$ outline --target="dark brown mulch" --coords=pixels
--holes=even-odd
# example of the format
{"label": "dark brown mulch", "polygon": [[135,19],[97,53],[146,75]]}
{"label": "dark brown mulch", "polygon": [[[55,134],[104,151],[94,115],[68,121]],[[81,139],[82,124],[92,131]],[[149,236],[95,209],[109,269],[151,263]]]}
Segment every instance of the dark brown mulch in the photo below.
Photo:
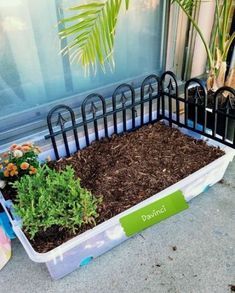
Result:
{"label": "dark brown mulch", "polygon": [[[205,142],[191,138],[182,134],[176,129],[168,127],[161,123],[145,126],[134,132],[127,133],[123,135],[113,135],[111,139],[106,138],[96,142],[67,159],[61,159],[56,162],[50,162],[49,165],[57,170],[63,170],[67,165],[71,165],[74,169],[77,177],[81,177],[81,185],[91,191],[95,196],[103,195],[103,203],[99,210],[100,216],[96,223],[100,223],[114,216],[175,183],[222,156],[224,152],[217,148],[207,146]],[[59,231],[59,227],[54,227],[46,232],[39,233],[32,243],[35,249],[40,252],[44,252],[52,249],[74,236],[68,231]],[[78,234],[83,232],[91,227],[83,227]]]}

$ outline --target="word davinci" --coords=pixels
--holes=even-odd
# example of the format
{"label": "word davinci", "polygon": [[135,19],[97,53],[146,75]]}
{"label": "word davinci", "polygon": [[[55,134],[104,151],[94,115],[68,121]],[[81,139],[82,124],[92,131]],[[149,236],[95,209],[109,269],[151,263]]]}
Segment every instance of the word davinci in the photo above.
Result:
{"label": "word davinci", "polygon": [[157,210],[154,209],[151,214],[143,215],[141,216],[143,221],[144,222],[149,220],[155,217],[156,217],[160,214],[162,214],[166,212],[167,211],[165,207],[165,205],[161,205],[163,206],[159,209]]}

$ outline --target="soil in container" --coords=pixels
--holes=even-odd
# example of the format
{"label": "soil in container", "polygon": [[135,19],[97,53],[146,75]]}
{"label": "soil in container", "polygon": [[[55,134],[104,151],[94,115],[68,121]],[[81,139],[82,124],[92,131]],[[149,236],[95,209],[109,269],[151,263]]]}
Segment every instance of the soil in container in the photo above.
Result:
{"label": "soil in container", "polygon": [[[61,159],[58,161],[49,162],[49,166],[59,171],[64,169],[67,165],[71,165],[74,169],[77,177],[81,177],[81,185],[91,191],[95,196],[103,195],[103,202],[98,211],[100,216],[97,220],[97,224],[105,221],[166,188],[184,178],[222,156],[224,152],[218,148],[209,146],[203,140],[197,140],[183,134],[178,130],[167,126],[161,123],[155,123],[143,127],[135,131],[102,139],[93,143],[88,147],[76,153],[70,157]],[[38,233],[33,240],[30,240],[34,248],[39,252],[45,252],[52,249],[75,236],[71,231],[65,230],[55,226],[45,232]],[[79,231],[78,235],[86,230],[92,228],[91,226],[83,226]]]}

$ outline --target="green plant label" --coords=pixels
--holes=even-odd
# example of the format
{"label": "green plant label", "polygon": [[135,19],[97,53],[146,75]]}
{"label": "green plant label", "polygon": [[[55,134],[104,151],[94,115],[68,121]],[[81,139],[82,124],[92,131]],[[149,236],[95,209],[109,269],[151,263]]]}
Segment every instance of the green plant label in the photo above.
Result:
{"label": "green plant label", "polygon": [[138,210],[131,213],[120,218],[120,222],[124,230],[126,235],[129,237],[157,223],[188,208],[188,205],[181,191],[177,191],[163,198],[159,199],[152,203]]}

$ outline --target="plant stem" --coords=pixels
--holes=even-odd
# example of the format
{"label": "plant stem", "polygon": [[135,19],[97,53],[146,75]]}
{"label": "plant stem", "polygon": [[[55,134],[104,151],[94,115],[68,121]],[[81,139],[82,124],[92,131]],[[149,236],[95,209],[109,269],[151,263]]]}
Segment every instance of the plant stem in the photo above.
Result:
{"label": "plant stem", "polygon": [[224,52],[222,56],[222,60],[225,61],[227,60],[227,56],[230,48],[235,38],[235,32],[234,32],[228,41],[228,43],[226,45]]}
{"label": "plant stem", "polygon": [[213,62],[213,58],[209,47],[206,42],[202,32],[198,25],[197,24],[191,16],[192,15],[188,14],[184,7],[180,5],[183,10],[187,16],[190,20],[193,25],[198,33],[203,43],[207,53],[209,63],[209,67],[211,70],[214,66]]}

